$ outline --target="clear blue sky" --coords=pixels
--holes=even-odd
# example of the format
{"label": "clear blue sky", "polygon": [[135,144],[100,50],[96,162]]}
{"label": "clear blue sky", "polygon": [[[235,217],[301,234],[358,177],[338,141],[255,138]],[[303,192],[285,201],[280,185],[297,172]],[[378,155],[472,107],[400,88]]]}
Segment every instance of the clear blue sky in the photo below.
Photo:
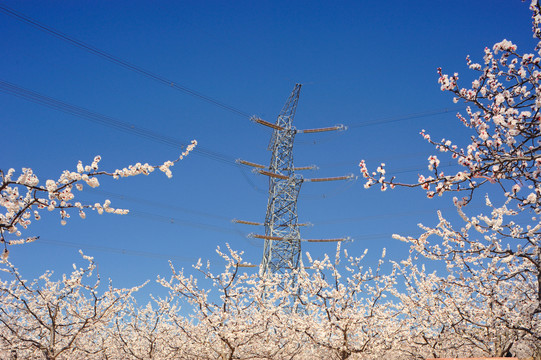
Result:
{"label": "clear blue sky", "polygon": [[[296,166],[318,164],[319,171],[306,173],[306,178],[358,174],[358,162],[365,158],[372,169],[383,161],[404,180],[415,180],[418,173],[425,171],[431,149],[417,133],[424,128],[436,138],[447,137],[463,144],[468,135],[454,117],[458,106],[438,87],[436,70],[440,65],[446,72],[459,72],[463,81],[472,81],[465,64],[466,54],[482,62],[483,48],[503,39],[513,40],[522,52],[533,52],[529,3],[508,0],[432,1],[297,1],[77,1],[1,1],[19,13],[124,60],[249,114],[273,122],[296,82],[304,84],[294,124],[300,129],[345,124],[351,129],[338,134],[298,134],[294,153]],[[239,158],[266,164],[271,156],[267,149],[270,131],[242,116],[156,82],[65,42],[0,12],[1,80],[184,142],[197,139],[202,149],[219,154],[219,159],[194,153],[173,168],[174,177],[168,180],[162,173],[119,181],[103,181],[99,191],[80,193],[80,199],[92,202],[110,199],[114,206],[132,209],[132,214],[125,216],[88,214],[86,221],[75,215],[63,227],[56,212],[33,224],[27,234],[42,236],[35,244],[11,248],[11,260],[30,278],[50,269],[63,273],[79,260],[78,247],[96,258],[103,278],[112,278],[116,286],[132,286],[168,273],[167,257],[180,267],[188,267],[199,258],[216,261],[215,247],[228,243],[235,249],[244,250],[246,262],[260,263],[263,243],[241,235],[265,230],[230,223],[232,218],[263,221],[267,202],[267,178],[244,171],[230,161]],[[99,153],[102,169],[113,169],[137,162],[159,163],[176,157],[182,149],[113,129],[0,91],[2,133],[0,159],[1,169],[32,167],[41,179],[57,178],[63,169],[75,169],[78,160],[88,163]],[[417,223],[436,224],[435,208],[452,214],[450,198],[427,200],[420,190],[364,190],[361,179],[352,183],[303,184],[298,206],[300,221],[315,224],[302,232],[304,238],[352,237],[355,241],[346,245],[351,255],[369,249],[370,262],[378,258],[384,246],[390,259],[407,257],[408,246],[390,238],[392,233],[418,235]],[[334,244],[303,244],[303,249],[317,257],[334,252]],[[147,291],[163,294],[153,283]]]}

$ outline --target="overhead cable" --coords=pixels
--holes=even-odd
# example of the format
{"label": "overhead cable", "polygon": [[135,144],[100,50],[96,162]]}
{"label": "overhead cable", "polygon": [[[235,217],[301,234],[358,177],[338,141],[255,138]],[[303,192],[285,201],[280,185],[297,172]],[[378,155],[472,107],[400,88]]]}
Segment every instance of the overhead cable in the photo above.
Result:
{"label": "overhead cable", "polygon": [[77,39],[52,28],[37,21],[0,3],[0,12],[26,23],[42,31],[82,49],[127,69],[136,72],[140,74],[174,89],[185,93],[219,107],[232,113],[242,117],[249,118],[250,114],[215,99],[211,97],[189,88],[163,76],[152,72],[115,56]]}
{"label": "overhead cable", "polygon": [[[103,58],[119,65],[125,68],[136,72],[148,77],[172,88],[181,91],[225,109],[240,116],[250,118],[253,116],[248,113],[243,111],[212,98],[197,91],[179,84],[174,81],[163,76],[153,73],[138,66],[130,63],[84,42],[61,32],[39,22],[5,5],[0,3],[0,12],[26,23],[42,31]],[[350,124],[347,128],[355,128],[394,122],[436,115],[466,109],[462,106],[460,107],[439,109],[435,110],[409,114],[404,116],[400,116]],[[310,132],[310,130],[304,130],[301,132]]]}
{"label": "overhead cable", "polygon": [[43,244],[55,246],[69,247],[79,249],[85,249],[116,254],[135,256],[150,258],[154,258],[170,260],[174,260],[182,262],[188,262],[195,263],[197,259],[196,258],[186,257],[173,256],[168,254],[164,254],[145,251],[140,251],[127,248],[120,248],[103,246],[95,245],[84,244],[72,242],[61,241],[46,239],[41,239],[34,244]]}
{"label": "overhead cable", "polygon": [[350,124],[349,123],[348,128],[355,128],[383,124],[401,121],[419,118],[437,115],[448,113],[452,111],[456,111],[465,110],[465,106],[459,106],[461,107],[447,108],[439,109],[404,115],[379,119],[368,121]]}
{"label": "overhead cable", "polygon": [[[190,143],[181,141],[175,138],[159,134],[151,130],[139,127],[132,124],[73,105],[16,85],[0,79],[0,91],[55,109],[66,113],[90,120],[90,121],[122,131],[131,133],[151,140],[160,142],[175,148],[184,147]],[[236,165],[235,159],[226,155],[217,153],[204,148],[198,145],[193,152],[196,154],[219,161],[231,164]]]}

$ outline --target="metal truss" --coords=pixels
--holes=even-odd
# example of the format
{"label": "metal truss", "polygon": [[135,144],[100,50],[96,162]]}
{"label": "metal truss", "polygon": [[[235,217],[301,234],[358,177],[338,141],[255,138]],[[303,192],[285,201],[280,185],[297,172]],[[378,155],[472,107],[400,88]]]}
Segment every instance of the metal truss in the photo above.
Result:
{"label": "metal truss", "polygon": [[261,271],[263,273],[285,272],[299,267],[301,248],[301,242],[297,212],[297,201],[303,179],[295,174],[293,163],[293,147],[296,130],[292,125],[300,93],[301,85],[297,83],[277,119],[269,146],[271,153],[269,172],[278,176],[269,176],[269,196],[265,221],[265,240]]}
{"label": "metal truss", "polygon": [[[237,163],[253,167],[255,172],[269,177],[269,195],[265,220],[263,224],[254,221],[234,220],[234,222],[247,225],[259,226],[264,225],[265,229],[265,235],[250,234],[252,238],[265,239],[264,248],[260,271],[261,275],[268,273],[287,273],[302,266],[301,253],[301,242],[328,242],[347,241],[349,238],[323,239],[301,239],[299,227],[308,225],[308,223],[298,223],[297,202],[301,186],[305,182],[317,182],[353,179],[353,175],[328,178],[318,178],[306,179],[294,172],[298,170],[314,170],[318,168],[314,165],[295,168],[293,162],[293,148],[295,135],[301,133],[314,133],[345,130],[343,124],[324,128],[297,130],[293,124],[302,84],[296,84],[278,117],[275,123],[271,123],[254,116],[251,120],[274,130],[268,147],[271,152],[270,166],[266,166],[252,162],[238,159]],[[249,264],[239,264],[245,266],[254,266]]]}

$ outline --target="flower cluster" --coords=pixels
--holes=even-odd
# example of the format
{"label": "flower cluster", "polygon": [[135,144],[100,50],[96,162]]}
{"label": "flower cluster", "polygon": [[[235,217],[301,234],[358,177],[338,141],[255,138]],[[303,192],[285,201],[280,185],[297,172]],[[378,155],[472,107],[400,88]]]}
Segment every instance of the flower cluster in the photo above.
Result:
{"label": "flower cluster", "polygon": [[[534,53],[519,54],[516,44],[506,40],[497,43],[491,48],[484,48],[483,62],[475,63],[467,56],[466,61],[470,69],[479,75],[469,86],[461,86],[457,72],[450,76],[438,69],[440,89],[452,93],[454,102],[464,101],[468,105],[465,113],[456,116],[472,136],[466,146],[460,148],[448,139],[434,140],[423,129],[420,135],[440,152],[450,156],[462,168],[454,174],[444,174],[440,169],[440,160],[434,154],[428,158],[429,175],[420,174],[416,183],[398,183],[393,176],[384,183],[407,187],[418,187],[424,190],[429,198],[452,191],[466,193],[461,199],[454,197],[453,201],[458,214],[465,224],[458,230],[438,212],[437,226],[427,226],[420,224],[421,234],[417,236],[392,236],[408,243],[413,257],[396,265],[402,269],[408,288],[408,294],[395,293],[397,297],[413,311],[411,323],[428,325],[432,330],[419,332],[417,340],[431,350],[425,357],[439,358],[445,355],[454,357],[459,353],[449,353],[449,344],[460,342],[459,338],[468,337],[471,345],[491,356],[510,356],[512,347],[518,353],[517,339],[530,339],[538,344],[541,339],[541,289],[538,285],[541,278],[541,222],[538,216],[541,212],[541,8],[538,0],[533,0],[530,7],[533,11],[533,33],[538,42]],[[492,188],[500,192],[502,205],[497,208],[486,195],[485,204],[490,210],[488,214],[469,215],[467,205],[481,188]],[[449,276],[442,278],[418,269],[415,263],[419,256],[444,262]],[[370,172],[362,160],[361,173],[365,176],[368,188],[381,179],[376,172]],[[541,355],[541,348],[537,344],[531,349],[535,359]],[[475,331],[483,331],[482,340],[475,339]],[[475,324],[475,330],[465,324]],[[473,356],[473,351],[466,356]]]}
{"label": "flower cluster", "polygon": [[[90,262],[87,268],[76,268],[59,281],[51,280],[52,272],[46,272],[37,280],[25,281],[13,266],[6,261],[4,280],[0,280],[0,292],[3,296],[0,317],[0,357],[25,358],[144,359],[348,359],[354,358],[411,360],[432,357],[486,357],[509,356],[510,352],[522,358],[535,355],[540,320],[529,317],[533,309],[523,299],[533,295],[525,280],[529,278],[513,257],[502,254],[501,261],[514,276],[494,266],[478,270],[467,267],[450,267],[446,276],[440,276],[414,264],[412,256],[400,262],[385,263],[386,249],[374,269],[365,266],[367,251],[354,257],[338,245],[334,256],[325,255],[315,260],[306,252],[307,267],[281,274],[273,273],[242,272],[242,252],[216,250],[226,265],[217,272],[200,260],[189,270],[177,269],[171,264],[171,276],[156,281],[169,292],[165,298],[155,298],[141,307],[131,295],[140,288],[116,289],[110,286],[99,293],[99,278],[92,257],[84,257]],[[495,212],[493,216],[481,217],[475,221],[500,226],[501,212]],[[432,235],[456,235],[442,220],[442,227],[433,231]],[[431,248],[424,236],[416,245],[422,251]]]}
{"label": "flower cluster", "polygon": [[115,179],[143,174],[148,175],[157,168],[165,172],[168,177],[172,176],[169,167],[187,156],[195,147],[197,143],[195,139],[176,160],[166,162],[160,166],[154,166],[139,163],[109,172],[99,170],[100,156],[96,156],[90,165],[85,165],[79,160],[75,171],[64,170],[57,180],[48,179],[40,187],[38,178],[30,168],[23,168],[21,174],[15,179],[15,169],[9,169],[6,173],[0,169],[0,209],[4,209],[0,213],[0,241],[4,246],[2,256],[6,259],[9,253],[6,245],[11,245],[34,241],[38,238],[34,236],[23,238],[21,230],[27,229],[33,219],[38,221],[41,217],[40,212],[45,209],[59,212],[62,225],[66,225],[71,209],[75,209],[79,212],[79,216],[84,219],[86,215],[84,209],[90,208],[100,213],[127,214],[128,210],[110,207],[111,203],[108,199],[102,204],[83,204],[79,202],[73,202],[75,195],[72,190],[82,191],[85,184],[92,188],[100,187],[99,177],[111,177]]}
{"label": "flower cluster", "polygon": [[[458,113],[457,118],[474,133],[470,144],[463,148],[459,148],[448,139],[434,140],[424,130],[420,133],[426,141],[435,146],[438,151],[449,154],[463,168],[454,174],[444,174],[439,170],[440,160],[434,155],[429,158],[428,170],[433,171],[432,176],[425,176],[416,185],[425,189],[428,197],[442,194],[448,191],[466,191],[470,200],[475,190],[486,184],[498,183],[504,189],[506,194],[522,206],[538,211],[541,199],[541,124],[541,45],[536,46],[537,53],[518,54],[516,45],[506,39],[497,43],[491,48],[485,48],[482,63],[474,63],[468,55],[466,60],[469,68],[480,74],[469,87],[460,87],[458,74],[448,75],[443,73],[442,68],[438,69],[438,81],[441,85],[441,89],[452,93],[455,102],[463,101],[469,104],[464,115]],[[381,181],[381,177],[368,170],[366,164],[362,162],[361,172],[367,179],[366,188]],[[540,41],[539,22],[538,3],[532,4],[534,12],[534,34]],[[531,186],[535,193],[523,194],[509,190],[516,184],[523,186]],[[393,177],[382,183],[411,186],[416,184],[397,183]]]}

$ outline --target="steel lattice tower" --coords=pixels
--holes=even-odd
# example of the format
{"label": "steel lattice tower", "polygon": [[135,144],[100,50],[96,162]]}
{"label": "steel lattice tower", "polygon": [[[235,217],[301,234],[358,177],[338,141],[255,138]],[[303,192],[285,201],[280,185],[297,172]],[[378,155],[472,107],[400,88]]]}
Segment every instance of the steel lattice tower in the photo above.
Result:
{"label": "steel lattice tower", "polygon": [[[232,220],[238,223],[265,227],[265,235],[250,234],[251,237],[265,239],[263,256],[260,268],[261,274],[270,273],[285,273],[301,266],[301,241],[316,242],[332,242],[348,240],[344,238],[311,240],[301,239],[299,227],[307,225],[298,223],[297,202],[301,186],[305,182],[316,182],[351,179],[353,175],[328,178],[318,178],[306,179],[299,175],[295,174],[295,170],[303,170],[316,169],[316,166],[299,167],[295,168],[293,162],[293,148],[295,135],[299,133],[314,133],[346,129],[343,125],[316,129],[297,130],[293,125],[294,118],[302,85],[297,83],[274,124],[254,116],[251,120],[255,122],[273,129],[272,135],[268,148],[271,152],[270,166],[266,166],[238,159],[237,163],[253,167],[256,172],[269,177],[269,194],[265,222],[261,223],[249,221]],[[245,266],[255,266],[247,264],[238,264]]]}
{"label": "steel lattice tower", "polygon": [[265,239],[262,263],[262,272],[283,272],[290,269],[298,268],[300,259],[301,243],[297,212],[297,201],[303,179],[295,175],[293,163],[293,147],[296,130],[292,125],[300,93],[301,85],[297,83],[277,119],[268,149],[272,152],[270,163],[269,172],[278,176],[269,176],[269,196],[265,221]]}

